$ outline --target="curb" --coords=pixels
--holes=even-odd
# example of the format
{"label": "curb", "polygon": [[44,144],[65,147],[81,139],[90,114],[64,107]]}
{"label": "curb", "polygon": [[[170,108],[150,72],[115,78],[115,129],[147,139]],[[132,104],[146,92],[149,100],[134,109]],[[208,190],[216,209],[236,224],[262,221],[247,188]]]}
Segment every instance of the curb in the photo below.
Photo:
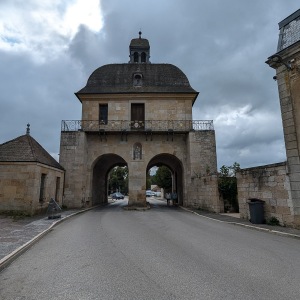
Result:
{"label": "curb", "polygon": [[61,219],[59,219],[55,222],[50,225],[49,228],[46,229],[24,244],[0,260],[0,272],[13,262],[18,257],[25,252],[32,246],[36,243],[48,233],[56,226],[61,223],[73,216],[80,214],[95,208],[99,206],[93,206],[93,207],[81,210],[72,214],[68,215],[65,217]]}
{"label": "curb", "polygon": [[241,223],[228,221],[224,221],[202,215],[187,208],[180,206],[180,208],[188,212],[190,212],[196,215],[201,217],[219,222],[224,223],[240,226],[248,228],[254,230],[260,231],[267,232],[278,235],[292,238],[299,239],[300,239],[300,235],[283,232],[266,228],[259,227],[252,225],[245,224]]}

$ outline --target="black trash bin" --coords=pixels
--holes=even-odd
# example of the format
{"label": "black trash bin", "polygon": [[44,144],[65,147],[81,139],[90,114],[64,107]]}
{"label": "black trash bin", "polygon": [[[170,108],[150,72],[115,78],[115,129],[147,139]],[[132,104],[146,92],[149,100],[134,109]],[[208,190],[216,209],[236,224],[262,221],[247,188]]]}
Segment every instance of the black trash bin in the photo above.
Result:
{"label": "black trash bin", "polygon": [[254,224],[262,224],[265,222],[264,213],[264,201],[263,201],[259,199],[249,199],[248,204],[249,204],[250,218],[250,222]]}

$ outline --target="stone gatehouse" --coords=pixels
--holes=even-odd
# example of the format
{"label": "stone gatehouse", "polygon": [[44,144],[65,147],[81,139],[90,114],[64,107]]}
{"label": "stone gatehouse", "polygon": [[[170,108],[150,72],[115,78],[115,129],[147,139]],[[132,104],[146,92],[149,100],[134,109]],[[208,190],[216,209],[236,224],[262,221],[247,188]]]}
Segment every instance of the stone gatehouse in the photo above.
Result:
{"label": "stone gatehouse", "polygon": [[[148,170],[154,166],[166,165],[171,171],[173,180],[173,190],[177,191],[179,204],[201,207],[218,212],[223,211],[223,205],[219,199],[217,181],[217,167],[215,133],[212,121],[192,120],[192,108],[198,96],[198,92],[191,87],[185,74],[176,66],[164,63],[156,64],[150,62],[150,48],[149,41],[141,36],[141,31],[138,38],[132,39],[129,48],[129,63],[104,65],[95,70],[88,78],[86,86],[75,94],[82,105],[82,120],[62,121],[60,153],[60,163],[65,169],[64,204],[70,207],[80,207],[83,201],[89,205],[107,203],[108,191],[108,176],[111,169],[116,166],[127,166],[129,171],[129,206],[146,206],[146,177]],[[193,187],[197,180],[197,188]]]}

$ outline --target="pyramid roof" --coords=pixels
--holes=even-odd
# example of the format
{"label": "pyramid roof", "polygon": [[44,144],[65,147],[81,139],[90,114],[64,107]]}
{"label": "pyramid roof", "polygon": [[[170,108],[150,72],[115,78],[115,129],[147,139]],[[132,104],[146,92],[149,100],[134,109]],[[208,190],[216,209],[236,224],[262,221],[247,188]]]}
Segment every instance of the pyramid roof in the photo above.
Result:
{"label": "pyramid roof", "polygon": [[64,169],[45,149],[32,137],[28,134],[26,134],[21,136],[7,142],[0,144],[0,162],[36,162],[56,168],[64,170]]}

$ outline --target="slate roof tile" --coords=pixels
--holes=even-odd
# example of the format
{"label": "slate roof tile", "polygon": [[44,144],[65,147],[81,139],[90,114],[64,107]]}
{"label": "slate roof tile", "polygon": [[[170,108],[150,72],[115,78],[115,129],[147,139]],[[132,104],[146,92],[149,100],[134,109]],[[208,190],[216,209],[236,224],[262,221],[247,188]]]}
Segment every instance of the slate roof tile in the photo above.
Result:
{"label": "slate roof tile", "polygon": [[[186,75],[177,67],[171,64],[132,63],[128,63],[126,64],[110,64],[102,66],[95,70],[90,76],[85,87],[76,93],[76,95],[85,94],[104,94],[127,93],[193,93],[197,94],[197,92],[191,87]],[[142,75],[142,84],[138,87],[133,84],[133,76],[138,73]]]}
{"label": "slate roof tile", "polygon": [[33,138],[28,134],[26,134],[11,140],[0,145],[0,162],[36,162],[44,164],[55,168],[65,170],[45,149]]}
{"label": "slate roof tile", "polygon": [[131,40],[130,47],[135,47],[150,48],[149,41],[147,39],[141,38],[135,38]]}

